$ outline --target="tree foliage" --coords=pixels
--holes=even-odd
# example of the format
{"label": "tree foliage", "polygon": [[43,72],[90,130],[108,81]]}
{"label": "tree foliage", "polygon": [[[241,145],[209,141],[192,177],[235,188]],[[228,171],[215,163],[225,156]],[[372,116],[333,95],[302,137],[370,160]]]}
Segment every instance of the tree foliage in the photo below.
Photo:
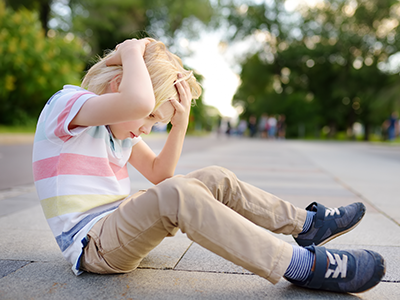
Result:
{"label": "tree foliage", "polygon": [[[367,138],[371,128],[381,124],[384,119],[396,105],[396,93],[399,79],[398,74],[399,70],[387,70],[391,57],[400,50],[399,30],[400,8],[398,1],[388,0],[340,0],[322,1],[314,7],[301,7],[295,12],[289,13],[285,10],[284,1],[277,0],[271,4],[266,4],[249,6],[244,9],[232,9],[229,20],[235,29],[231,39],[244,38],[250,36],[255,37],[259,44],[257,53],[243,62],[241,75],[242,83],[234,100],[235,104],[241,103],[245,109],[244,114],[286,113],[288,125],[305,124],[312,131],[312,127],[329,126],[332,135],[339,130],[343,131],[351,127],[357,121],[364,124]],[[289,133],[295,134],[295,130],[289,127]],[[246,93],[252,96],[246,98]]]}
{"label": "tree foliage", "polygon": [[12,9],[17,10],[21,8],[24,8],[33,11],[37,11],[39,14],[39,18],[41,22],[42,27],[46,33],[48,29],[48,23],[50,18],[51,12],[51,5],[53,2],[53,0],[5,0],[6,5],[10,6]]}
{"label": "tree foliage", "polygon": [[[160,39],[169,46],[173,46],[178,36],[196,36],[200,24],[209,24],[215,12],[208,0],[193,1],[129,0],[108,1],[104,0],[0,0],[1,15],[0,24],[0,53],[5,54],[0,60],[0,90],[1,96],[0,123],[25,123],[36,118],[48,97],[67,83],[79,84],[83,69],[91,64],[87,62],[97,55],[102,55],[104,50],[114,48],[116,44],[128,38],[139,38],[149,35]],[[200,97],[192,110],[191,118],[194,122],[189,129],[197,127],[208,128],[210,119],[205,116],[207,108]],[[57,11],[50,11],[57,6],[68,12],[67,16],[57,15]]]}
{"label": "tree foliage", "polygon": [[106,0],[70,0],[70,5],[72,13],[73,25],[74,32],[81,34],[83,38],[87,39],[92,48],[94,53],[98,53],[106,49],[112,49],[118,43],[128,38],[139,38],[150,36],[161,40],[169,46],[174,44],[176,36],[183,35],[190,37],[196,36],[199,30],[200,24],[208,24],[211,20],[214,14],[214,9],[210,4],[209,0],[188,1],[182,0],[116,0],[112,1]]}
{"label": "tree foliage", "polygon": [[84,67],[82,61],[83,54],[81,42],[71,34],[62,36],[52,32],[51,37],[46,38],[37,14],[24,8],[15,11],[10,8],[6,8],[3,1],[0,1],[0,123],[5,124],[24,124],[37,118],[40,111],[49,97],[67,83],[78,84]]}

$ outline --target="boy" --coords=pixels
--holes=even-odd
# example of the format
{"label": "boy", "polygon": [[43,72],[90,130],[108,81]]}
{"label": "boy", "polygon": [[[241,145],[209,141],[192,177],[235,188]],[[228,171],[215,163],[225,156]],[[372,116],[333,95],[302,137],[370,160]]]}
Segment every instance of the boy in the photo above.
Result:
{"label": "boy", "polygon": [[[182,176],[173,176],[180,155],[188,123],[191,100],[200,97],[201,90],[192,73],[184,69],[179,58],[168,51],[163,44],[152,39],[132,40],[119,44],[114,51],[92,67],[81,84],[88,90],[67,85],[48,101],[39,119],[34,144],[33,166],[35,182],[45,215],[65,258],[72,263],[75,275],[85,271],[102,274],[130,272],[135,269],[143,258],[167,236],[174,235],[179,228],[192,240],[213,252],[265,278],[275,284],[283,276],[295,284],[310,288],[343,292],[362,292],[378,284],[385,272],[384,260],[378,253],[365,250],[328,250],[319,246],[352,229],[359,223],[365,212],[365,206],[358,202],[342,208],[329,209],[318,203],[313,203],[304,210],[237,179],[233,173],[221,167],[210,167]],[[142,133],[148,134],[155,122],[169,122],[173,125],[165,145],[158,156],[139,137]],[[128,162],[156,186],[129,196],[130,184],[126,166]],[[279,233],[292,234],[299,246],[293,246],[276,238],[260,227]]]}

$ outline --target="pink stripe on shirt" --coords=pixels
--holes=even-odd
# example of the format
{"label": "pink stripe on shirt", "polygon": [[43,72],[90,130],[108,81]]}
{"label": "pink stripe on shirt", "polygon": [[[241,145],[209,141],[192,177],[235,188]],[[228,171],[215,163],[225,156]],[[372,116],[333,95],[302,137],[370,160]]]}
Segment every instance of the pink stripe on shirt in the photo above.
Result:
{"label": "pink stripe on shirt", "polygon": [[57,127],[56,127],[54,132],[56,136],[65,142],[71,138],[71,135],[65,131],[64,127],[68,116],[69,116],[71,110],[76,101],[83,95],[88,94],[94,94],[90,92],[79,92],[81,93],[76,93],[67,103],[65,107],[61,113],[59,115],[57,121]]}
{"label": "pink stripe on shirt", "polygon": [[119,180],[129,177],[128,170],[126,165],[121,168],[120,166],[110,163],[110,165],[118,181]]}
{"label": "pink stripe on shirt", "polygon": [[121,167],[116,165],[110,164],[107,158],[94,157],[77,154],[72,154],[64,153],[57,156],[48,158],[37,161],[33,163],[33,172],[35,181],[60,175],[83,175],[105,177],[116,176],[118,180],[128,177],[127,166]]}

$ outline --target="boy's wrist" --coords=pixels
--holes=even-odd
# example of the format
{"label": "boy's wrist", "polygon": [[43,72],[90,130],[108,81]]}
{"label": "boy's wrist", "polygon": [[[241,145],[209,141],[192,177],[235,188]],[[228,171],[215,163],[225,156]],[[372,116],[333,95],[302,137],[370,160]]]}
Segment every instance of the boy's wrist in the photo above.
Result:
{"label": "boy's wrist", "polygon": [[186,124],[175,124],[177,125],[172,124],[171,131],[177,132],[181,132],[186,133],[188,127],[188,123]]}
{"label": "boy's wrist", "polygon": [[125,50],[121,52],[121,58],[122,62],[132,59],[134,59],[137,57],[141,57],[143,60],[143,55],[141,51],[141,50],[136,47],[131,47],[133,48],[125,49]]}

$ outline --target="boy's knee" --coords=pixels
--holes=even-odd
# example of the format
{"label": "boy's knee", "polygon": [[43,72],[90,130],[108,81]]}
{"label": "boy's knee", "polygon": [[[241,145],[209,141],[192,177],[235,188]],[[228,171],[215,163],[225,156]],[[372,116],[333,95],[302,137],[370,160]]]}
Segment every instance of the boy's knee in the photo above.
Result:
{"label": "boy's knee", "polygon": [[210,181],[215,183],[220,182],[224,182],[227,180],[236,180],[237,179],[235,174],[231,171],[223,167],[217,166],[213,165],[215,166],[212,166],[206,167],[190,173],[186,176],[189,177],[195,178],[205,183]]}
{"label": "boy's knee", "polygon": [[220,173],[224,174],[228,171],[229,173],[230,171],[220,166],[212,165],[199,170],[205,173],[212,174],[216,174]]}
{"label": "boy's knee", "polygon": [[173,202],[177,202],[178,200],[182,200],[187,198],[183,196],[189,195],[193,195],[198,187],[198,186],[193,178],[187,178],[180,176],[175,176],[164,181],[156,186],[156,188],[159,192],[159,197],[161,197],[165,200],[162,201]]}
{"label": "boy's knee", "polygon": [[159,210],[162,215],[172,215],[177,213],[183,209],[181,208],[195,207],[201,202],[205,201],[209,192],[206,186],[200,181],[194,178],[187,178],[183,176],[176,176],[162,182],[155,187],[148,190],[152,193],[155,193],[159,204]]}

